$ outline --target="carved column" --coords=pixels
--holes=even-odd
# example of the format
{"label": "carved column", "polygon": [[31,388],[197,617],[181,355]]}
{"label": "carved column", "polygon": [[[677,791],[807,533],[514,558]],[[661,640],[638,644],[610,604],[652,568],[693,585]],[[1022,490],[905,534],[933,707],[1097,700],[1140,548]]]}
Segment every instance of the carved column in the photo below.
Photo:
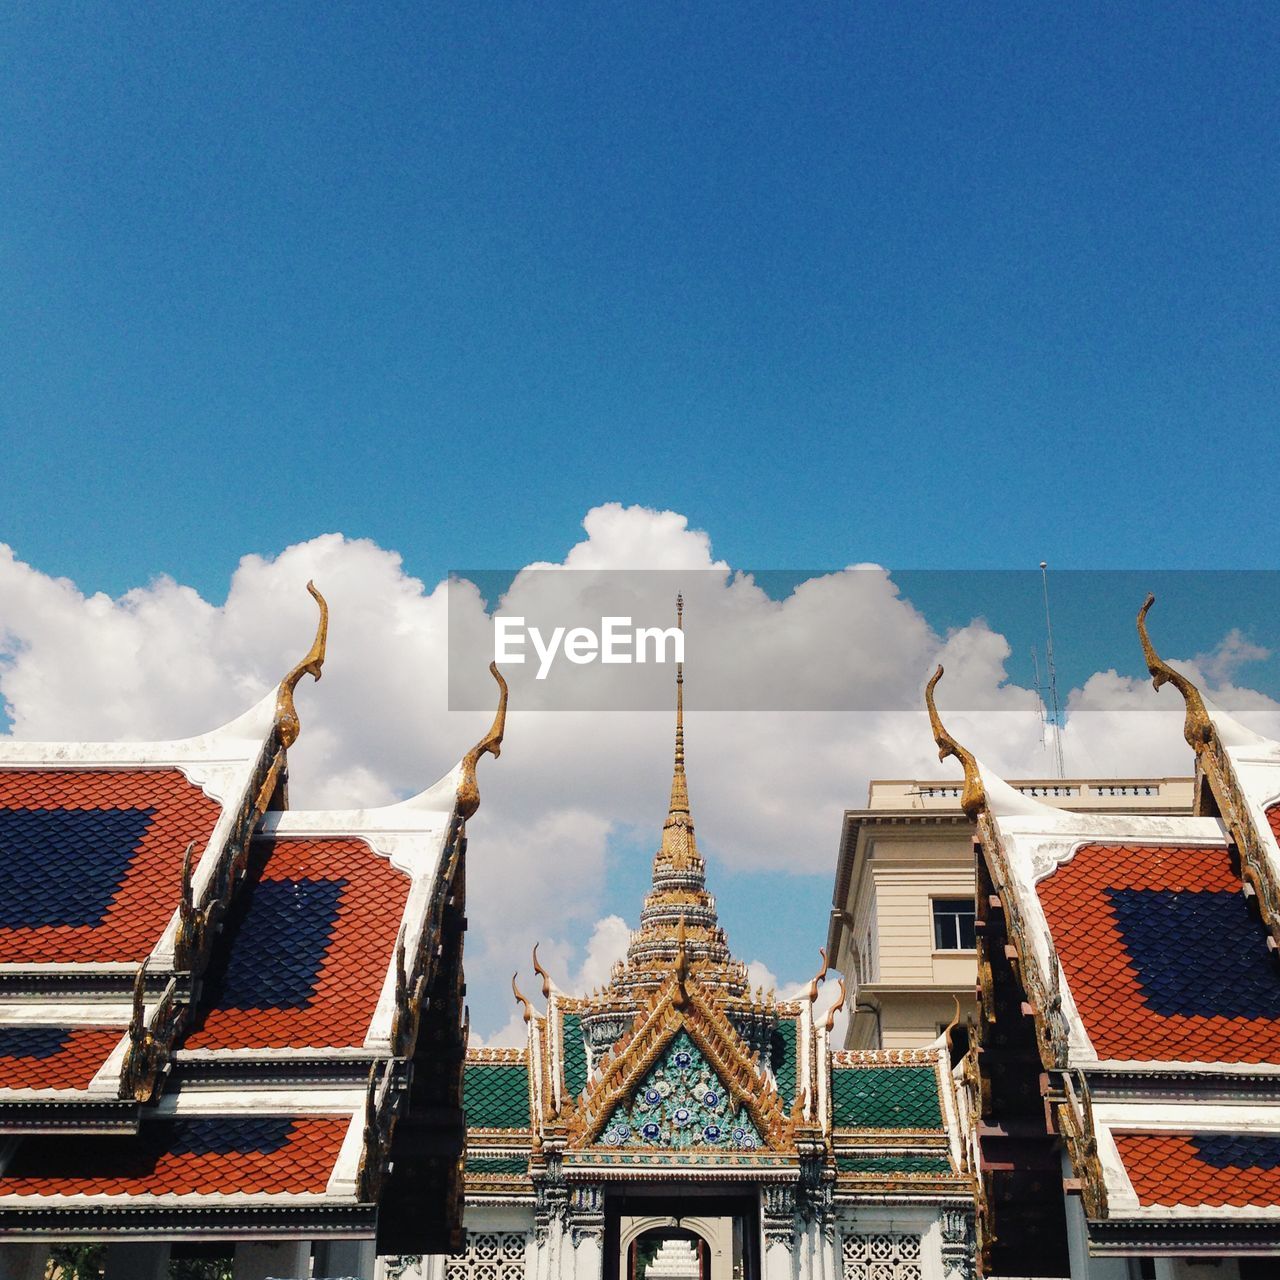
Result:
{"label": "carved column", "polygon": [[794,1185],[767,1185],[761,1189],[761,1224],[763,1240],[763,1264],[764,1280],[795,1280],[796,1192]]}
{"label": "carved column", "polygon": [[976,1274],[975,1239],[973,1216],[969,1210],[955,1208],[944,1208],[940,1217],[941,1234],[941,1257],[945,1280],[973,1280]]}
{"label": "carved column", "polygon": [[603,1271],[604,1209],[604,1190],[600,1185],[588,1184],[574,1187],[570,1191],[567,1214],[567,1228],[574,1255],[574,1280],[601,1280]]}

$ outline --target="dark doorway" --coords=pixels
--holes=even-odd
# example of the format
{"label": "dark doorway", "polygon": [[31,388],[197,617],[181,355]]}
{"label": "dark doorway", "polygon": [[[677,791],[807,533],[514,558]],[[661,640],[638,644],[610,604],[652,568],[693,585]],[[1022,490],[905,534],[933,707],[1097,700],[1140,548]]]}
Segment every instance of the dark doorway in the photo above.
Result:
{"label": "dark doorway", "polygon": [[[606,1193],[603,1280],[760,1280],[758,1237],[758,1195],[754,1188],[730,1193],[687,1187],[675,1192],[670,1183],[646,1188],[629,1187],[624,1191]],[[636,1220],[656,1220],[637,1232]]]}

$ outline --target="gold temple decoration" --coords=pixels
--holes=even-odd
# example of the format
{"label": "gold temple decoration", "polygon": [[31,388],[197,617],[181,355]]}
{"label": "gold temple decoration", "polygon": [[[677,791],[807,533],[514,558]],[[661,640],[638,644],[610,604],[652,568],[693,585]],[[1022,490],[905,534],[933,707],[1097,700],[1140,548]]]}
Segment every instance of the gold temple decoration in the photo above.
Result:
{"label": "gold temple decoration", "polygon": [[939,749],[939,761],[944,760],[949,756],[956,758],[962,765],[964,772],[964,785],[961,798],[961,809],[973,820],[984,807],[986,799],[980,771],[974,756],[968,749],[960,745],[944,727],[937,712],[933,690],[945,672],[940,663],[926,686],[925,700],[934,737]]}
{"label": "gold temple decoration", "polygon": [[811,981],[807,991],[807,998],[810,1006],[816,1002],[819,984],[824,982],[829,970],[828,956],[825,948],[820,948],[821,968]]}
{"label": "gold temple decoration", "polygon": [[531,1003],[520,990],[517,984],[518,972],[513,974],[511,982],[512,990],[516,1000],[523,1008],[523,1020],[527,1024],[533,1020],[534,1012]]}
{"label": "gold temple decoration", "polygon": [[275,721],[279,738],[286,748],[295,744],[300,732],[300,723],[294,703],[294,692],[303,675],[310,674],[317,682],[321,677],[326,650],[329,611],[326,600],[312,581],[308,581],[307,590],[318,604],[320,615],[316,634],[309,652],[281,681],[277,694]]}
{"label": "gold temple decoration", "polygon": [[538,942],[533,945],[532,959],[534,972],[540,977],[542,984],[542,992],[544,1000],[548,1000],[553,990],[553,986],[549,975],[538,959]]}
{"label": "gold temple decoration", "polygon": [[847,988],[845,979],[841,977],[838,981],[839,993],[837,1000],[831,1005],[827,1012],[824,1027],[825,1031],[829,1033],[833,1030],[836,1014],[843,1009],[846,1002]]}
{"label": "gold temple decoration", "polygon": [[[662,847],[671,866],[676,869],[684,869],[691,862],[691,850],[696,850],[692,835],[692,826],[685,768],[683,709],[683,661],[676,664],[676,719],[673,775],[668,816],[664,824]],[[683,596],[677,594],[677,629],[683,633]]]}
{"label": "gold temple decoration", "polygon": [[1137,627],[1146,663],[1156,691],[1165,683],[1172,683],[1182,695],[1186,706],[1184,737],[1195,752],[1201,753],[1208,747],[1213,735],[1212,725],[1200,691],[1191,681],[1164,661],[1157,652],[1149,636],[1146,624],[1146,615],[1157,597],[1149,593],[1137,616]]}
{"label": "gold temple decoration", "polygon": [[498,705],[493,722],[487,734],[462,759],[462,776],[457,789],[457,809],[464,819],[472,817],[479,807],[480,798],[476,777],[476,769],[480,757],[486,753],[499,757],[505,729],[505,723],[508,701],[508,687],[495,662],[490,662],[489,669],[499,687],[500,692]]}

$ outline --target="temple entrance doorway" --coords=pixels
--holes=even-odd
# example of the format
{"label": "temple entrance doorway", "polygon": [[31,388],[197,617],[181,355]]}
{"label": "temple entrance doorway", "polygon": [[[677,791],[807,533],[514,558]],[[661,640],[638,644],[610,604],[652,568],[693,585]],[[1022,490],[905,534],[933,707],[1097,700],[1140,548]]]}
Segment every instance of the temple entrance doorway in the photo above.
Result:
{"label": "temple entrance doorway", "polygon": [[630,1194],[623,1198],[606,1197],[605,1280],[759,1280],[755,1231],[758,1218],[755,1196],[691,1196],[672,1197],[668,1194],[650,1197]]}

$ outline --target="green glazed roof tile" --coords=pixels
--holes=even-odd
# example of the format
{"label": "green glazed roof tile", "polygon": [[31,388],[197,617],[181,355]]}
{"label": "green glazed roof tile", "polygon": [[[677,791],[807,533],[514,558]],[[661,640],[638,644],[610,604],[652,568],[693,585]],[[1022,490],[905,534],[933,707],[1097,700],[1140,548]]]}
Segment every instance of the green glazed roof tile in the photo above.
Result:
{"label": "green glazed roof tile", "polygon": [[465,1166],[465,1172],[478,1175],[488,1174],[499,1175],[525,1175],[528,1171],[528,1160],[524,1156],[467,1156]]}
{"label": "green glazed roof tile", "polygon": [[570,1097],[579,1098],[586,1089],[588,1077],[586,1048],[579,1015],[565,1012],[562,1023],[564,1085]]}
{"label": "green glazed roof tile", "polygon": [[930,1066],[880,1066],[876,1067],[832,1068],[833,1123],[838,1128],[866,1128],[941,1129],[943,1124],[938,1096],[936,1071]]}
{"label": "green glazed roof tile", "polygon": [[467,1125],[474,1128],[529,1128],[531,1124],[529,1104],[529,1083],[527,1066],[522,1063],[466,1063],[464,1075],[463,1098]]}
{"label": "green glazed roof tile", "polygon": [[927,1156],[914,1153],[898,1153],[886,1155],[839,1155],[835,1158],[838,1172],[861,1174],[916,1174],[931,1173],[946,1174],[952,1172],[951,1162],[944,1156]]}
{"label": "green glazed roof tile", "polygon": [[797,1032],[795,1019],[783,1018],[779,1022],[773,1036],[770,1057],[770,1064],[774,1072],[779,1094],[788,1108],[794,1098],[796,1089],[796,1054]]}

